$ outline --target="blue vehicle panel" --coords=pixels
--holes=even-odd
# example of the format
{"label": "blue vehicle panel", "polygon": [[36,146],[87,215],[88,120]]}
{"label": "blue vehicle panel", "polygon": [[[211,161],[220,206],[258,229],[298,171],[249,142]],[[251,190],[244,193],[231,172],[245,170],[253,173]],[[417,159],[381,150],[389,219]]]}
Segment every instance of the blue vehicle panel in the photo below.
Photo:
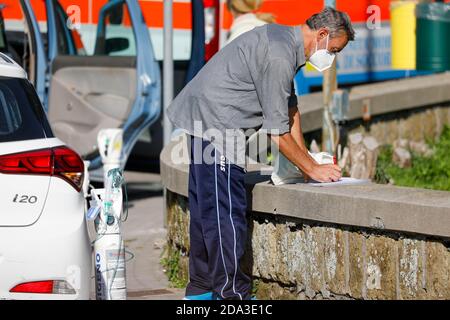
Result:
{"label": "blue vehicle panel", "polygon": [[[112,0],[101,9],[98,26],[97,41],[103,36],[106,23],[106,13],[115,8],[126,5],[135,39],[136,51],[136,93],[131,110],[121,127],[124,131],[124,145],[123,152],[125,161],[127,159],[140,134],[157,120],[161,111],[161,79],[160,70],[155,58],[149,32],[137,0]],[[58,21],[62,16],[61,12],[56,12],[63,9],[56,0],[45,0],[47,15],[48,49],[45,54],[42,36],[31,6],[28,1],[22,0],[24,11],[30,14],[29,23],[33,27],[34,37],[36,41],[38,65],[36,84],[37,91],[47,111],[49,110],[49,98],[51,90],[52,64],[61,54],[58,50],[59,32],[58,25],[67,26],[65,21]],[[71,36],[71,31],[66,26],[63,32],[69,50],[61,55],[78,55]],[[92,170],[101,167],[101,160],[98,153],[95,157],[90,157]]]}

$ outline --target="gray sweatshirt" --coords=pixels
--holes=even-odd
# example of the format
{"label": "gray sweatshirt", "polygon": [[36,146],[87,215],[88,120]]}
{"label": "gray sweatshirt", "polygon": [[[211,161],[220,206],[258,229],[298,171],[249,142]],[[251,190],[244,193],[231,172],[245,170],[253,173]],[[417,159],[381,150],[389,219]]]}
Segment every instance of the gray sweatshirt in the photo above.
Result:
{"label": "gray sweatshirt", "polygon": [[174,125],[188,133],[211,141],[215,148],[231,162],[240,166],[245,167],[245,134],[247,129],[265,129],[274,134],[283,134],[289,131],[288,107],[297,107],[297,99],[294,91],[293,80],[296,73],[306,62],[302,32],[300,27],[292,27],[273,24],[268,24],[254,29],[240,36],[217,53],[186,86],[169,106],[168,116]]}

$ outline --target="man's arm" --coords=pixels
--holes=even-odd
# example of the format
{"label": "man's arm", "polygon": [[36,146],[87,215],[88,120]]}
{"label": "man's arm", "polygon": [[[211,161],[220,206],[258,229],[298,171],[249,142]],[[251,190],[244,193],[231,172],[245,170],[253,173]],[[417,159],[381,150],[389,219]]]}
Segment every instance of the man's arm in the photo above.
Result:
{"label": "man's arm", "polygon": [[317,181],[324,182],[336,181],[340,179],[341,175],[339,166],[333,165],[318,165],[314,160],[310,158],[307,151],[301,149],[290,133],[289,114],[288,109],[286,105],[292,95],[292,88],[293,70],[291,65],[286,59],[277,58],[268,61],[259,75],[253,78],[258,80],[254,82],[256,91],[262,108],[263,117],[263,121],[261,129],[265,129],[269,131],[276,130],[279,134],[272,134],[271,137],[279,147],[279,149],[285,156],[308,176]]}
{"label": "man's arm", "polygon": [[[309,158],[315,161],[308,153],[308,149],[305,144],[304,138],[301,126],[301,120],[300,113],[298,109],[297,103],[295,103],[295,105],[289,107],[289,115],[290,131],[293,138],[302,151],[306,152]],[[305,181],[309,181],[309,178],[305,172],[303,172],[304,177]]]}
{"label": "man's arm", "polygon": [[301,150],[305,151],[311,159],[315,162],[315,161],[310,155],[308,152],[308,148],[307,148],[305,143],[301,125],[301,115],[296,105],[295,107],[293,107],[289,108],[290,130],[292,136],[296,142],[299,146]]}
{"label": "man's arm", "polygon": [[300,113],[297,107],[298,106],[294,107],[290,107],[289,110],[289,115],[290,131],[293,138],[300,148],[301,149],[307,153],[308,149],[305,144],[304,138],[301,126],[301,118]]}

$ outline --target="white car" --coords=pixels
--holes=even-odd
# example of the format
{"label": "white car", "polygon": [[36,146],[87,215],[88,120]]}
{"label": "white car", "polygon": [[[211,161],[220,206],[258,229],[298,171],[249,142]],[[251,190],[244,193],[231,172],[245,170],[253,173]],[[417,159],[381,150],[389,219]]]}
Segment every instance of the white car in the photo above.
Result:
{"label": "white car", "polygon": [[90,299],[91,248],[85,216],[85,199],[82,191],[84,175],[84,164],[79,155],[67,147],[53,135],[39,99],[24,70],[4,54],[0,54],[0,299]]}

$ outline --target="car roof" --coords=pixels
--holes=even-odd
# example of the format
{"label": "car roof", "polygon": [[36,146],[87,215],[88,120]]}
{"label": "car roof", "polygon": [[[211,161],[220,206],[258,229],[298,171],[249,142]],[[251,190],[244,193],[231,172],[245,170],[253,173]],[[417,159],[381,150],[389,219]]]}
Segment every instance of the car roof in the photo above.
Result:
{"label": "car roof", "polygon": [[0,76],[3,77],[8,77],[25,79],[27,78],[27,74],[24,69],[13,60],[6,55],[2,53],[0,53]]}

